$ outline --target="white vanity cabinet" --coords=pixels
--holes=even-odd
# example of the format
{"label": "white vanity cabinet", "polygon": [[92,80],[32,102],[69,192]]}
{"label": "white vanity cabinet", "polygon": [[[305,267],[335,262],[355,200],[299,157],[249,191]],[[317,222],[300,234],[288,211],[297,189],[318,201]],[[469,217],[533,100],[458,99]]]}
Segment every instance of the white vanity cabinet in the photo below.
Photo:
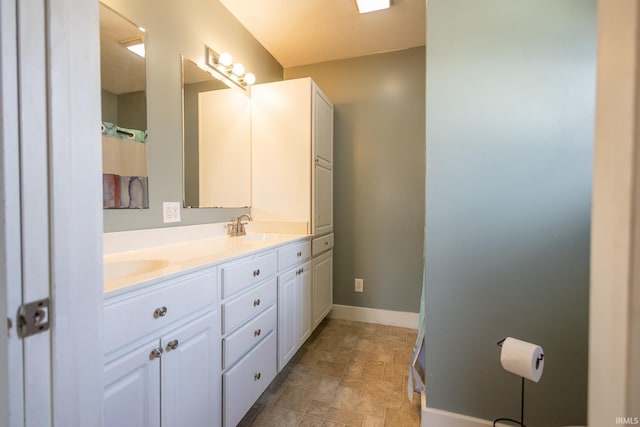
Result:
{"label": "white vanity cabinet", "polygon": [[277,254],[273,249],[220,265],[220,276],[222,292],[222,344],[223,426],[228,427],[236,426],[277,374],[277,290]]}
{"label": "white vanity cabinet", "polygon": [[311,253],[311,245],[309,241],[294,243],[279,249],[278,302],[278,371],[282,370],[296,352],[312,332],[312,314],[311,310],[312,298],[312,273],[310,257]]}
{"label": "white vanity cabinet", "polygon": [[104,426],[109,427],[205,426],[216,425],[221,418],[220,409],[221,396],[220,373],[220,312],[218,308],[216,268],[212,268],[202,272],[194,273],[105,300],[105,340],[107,348],[104,376]]}

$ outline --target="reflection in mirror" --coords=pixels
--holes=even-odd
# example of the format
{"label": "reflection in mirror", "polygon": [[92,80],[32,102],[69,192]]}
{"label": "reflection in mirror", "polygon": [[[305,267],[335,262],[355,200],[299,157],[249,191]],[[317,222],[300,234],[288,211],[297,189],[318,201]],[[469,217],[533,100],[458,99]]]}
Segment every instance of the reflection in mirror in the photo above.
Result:
{"label": "reflection in mirror", "polygon": [[148,208],[147,130],[146,85],[146,70],[144,54],[144,31],[105,5],[100,3],[100,28],[102,117],[103,183],[103,208]]}
{"label": "reflection in mirror", "polygon": [[250,98],[241,90],[229,87],[189,59],[182,57],[183,81],[183,153],[184,207],[221,207],[228,208],[249,207],[251,198],[251,107]]}

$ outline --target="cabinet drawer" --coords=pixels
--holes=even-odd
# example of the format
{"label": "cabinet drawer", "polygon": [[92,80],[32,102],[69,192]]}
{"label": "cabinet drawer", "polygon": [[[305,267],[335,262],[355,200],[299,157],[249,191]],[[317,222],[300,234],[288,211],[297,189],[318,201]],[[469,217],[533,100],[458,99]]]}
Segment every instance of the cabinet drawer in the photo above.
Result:
{"label": "cabinet drawer", "polygon": [[315,256],[321,253],[333,248],[334,244],[334,234],[332,233],[327,235],[313,239],[312,244],[312,255]]}
{"label": "cabinet drawer", "polygon": [[299,262],[306,260],[311,254],[311,242],[307,240],[306,241],[298,242],[288,245],[278,250],[278,270],[283,271],[287,268]]}
{"label": "cabinet drawer", "polygon": [[173,284],[111,304],[107,303],[104,308],[105,354],[110,352],[160,328],[164,327],[181,318],[207,306],[217,303],[216,278],[215,269],[202,274],[192,275],[187,277],[174,280]]}
{"label": "cabinet drawer", "polygon": [[225,298],[243,289],[246,289],[252,285],[274,274],[276,265],[276,257],[275,252],[271,252],[243,261],[222,267],[222,297]]}
{"label": "cabinet drawer", "polygon": [[235,366],[223,375],[223,411],[224,427],[235,427],[273,379],[276,374],[276,334],[272,332]]}
{"label": "cabinet drawer", "polygon": [[275,330],[277,322],[277,313],[276,306],[272,306],[267,311],[257,316],[247,324],[234,333],[223,339],[223,370],[234,364],[255,345],[267,336],[271,331]]}
{"label": "cabinet drawer", "polygon": [[231,331],[256,315],[268,308],[275,303],[277,296],[276,278],[273,278],[265,283],[256,287],[245,294],[239,296],[231,301],[223,303],[222,308],[222,330],[223,334]]}

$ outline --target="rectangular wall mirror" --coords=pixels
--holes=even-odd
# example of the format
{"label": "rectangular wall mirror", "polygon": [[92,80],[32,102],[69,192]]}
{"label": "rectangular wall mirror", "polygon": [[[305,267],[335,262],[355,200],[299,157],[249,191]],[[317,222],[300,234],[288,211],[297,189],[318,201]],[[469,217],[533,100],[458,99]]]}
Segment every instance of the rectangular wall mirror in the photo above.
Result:
{"label": "rectangular wall mirror", "polygon": [[183,194],[185,207],[234,208],[249,207],[251,199],[251,102],[248,92],[235,88],[231,88],[193,61],[182,57],[183,99]]}
{"label": "rectangular wall mirror", "polygon": [[103,193],[103,208],[148,208],[147,126],[146,85],[145,34],[143,30],[113,10],[101,3],[100,8],[100,30],[102,109]]}

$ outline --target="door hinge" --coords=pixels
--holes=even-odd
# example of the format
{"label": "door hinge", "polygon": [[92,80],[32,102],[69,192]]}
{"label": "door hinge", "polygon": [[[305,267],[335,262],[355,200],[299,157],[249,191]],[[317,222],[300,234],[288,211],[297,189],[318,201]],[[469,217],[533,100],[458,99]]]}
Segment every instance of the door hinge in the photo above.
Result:
{"label": "door hinge", "polygon": [[20,338],[24,338],[38,333],[48,331],[50,324],[49,319],[50,301],[48,297],[44,299],[35,301],[20,306],[17,318],[17,333]]}

